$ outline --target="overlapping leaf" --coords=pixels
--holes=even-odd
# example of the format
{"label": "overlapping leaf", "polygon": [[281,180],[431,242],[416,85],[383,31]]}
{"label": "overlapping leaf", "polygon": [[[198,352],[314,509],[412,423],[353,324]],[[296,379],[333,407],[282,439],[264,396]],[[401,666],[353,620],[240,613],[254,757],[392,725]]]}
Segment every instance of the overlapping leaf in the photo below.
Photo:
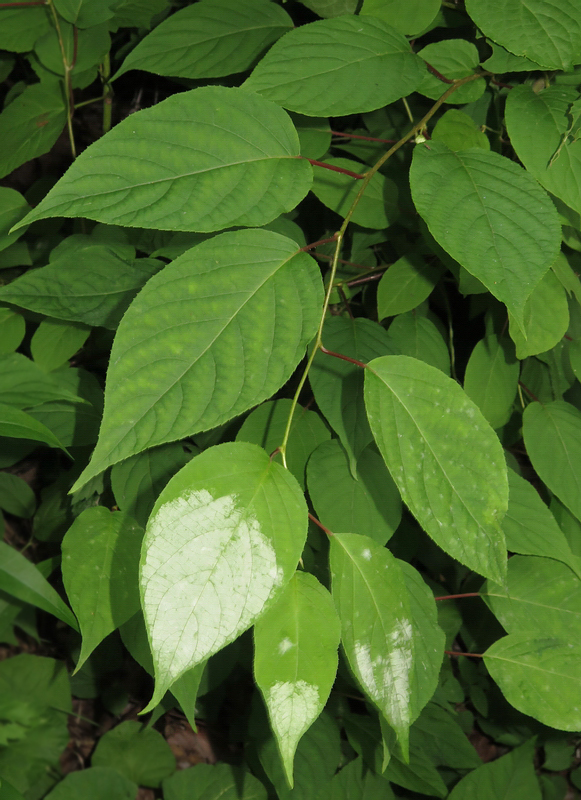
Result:
{"label": "overlapping leaf", "polygon": [[566,291],[551,268],[545,274],[529,296],[526,301],[523,314],[523,319],[525,336],[511,315],[509,315],[509,333],[515,344],[517,358],[522,360],[529,356],[545,352],[555,347],[562,339],[568,329],[569,323],[569,311]]}
{"label": "overlapping leaf", "polygon": [[516,394],[520,369],[519,363],[514,356],[514,350],[509,341],[493,335],[484,338],[477,343],[473,350],[466,367],[464,382],[464,390],[480,409],[485,418],[494,429],[500,428],[508,422]]}
{"label": "overlapping leaf", "polygon": [[[426,61],[448,80],[454,80],[469,76],[475,72],[479,62],[479,54],[475,45],[463,39],[447,39],[429,44],[418,52],[418,56]],[[447,103],[454,104],[464,104],[476,101],[486,89],[486,84],[483,78],[478,78],[460,87],[448,97]],[[433,99],[439,98],[448,87],[437,77],[427,71],[418,89],[421,94]]]}
{"label": "overlapping leaf", "polygon": [[500,758],[480,766],[461,779],[454,787],[449,796],[449,800],[502,800],[541,800],[541,793],[533,759],[536,742],[532,739]]}
{"label": "overlapping leaf", "polygon": [[387,356],[371,362],[365,373],[365,400],[369,421],[381,453],[404,501],[425,530],[442,549],[477,572],[502,582],[506,568],[506,551],[500,523],[508,505],[508,487],[505,462],[500,442],[478,409],[457,384],[437,369],[407,356]]}
{"label": "overlapping leaf", "polygon": [[235,88],[210,86],[171,96],[153,107],[131,115],[84,151],[58,183],[20,225],[39,219],[56,216],[81,217],[133,227],[149,227],[164,230],[209,232],[236,225],[259,226],[294,208],[310,189],[313,170],[306,160],[298,160],[299,142],[297,134],[285,111],[268,100]]}
{"label": "overlapping leaf", "polygon": [[66,450],[54,434],[43,424],[35,419],[29,414],[5,403],[0,403],[0,436],[21,439],[29,439],[35,441],[44,443],[52,447],[59,448],[66,452]]}
{"label": "overlapping leaf", "polygon": [[378,319],[382,320],[386,317],[393,316],[413,310],[431,294],[443,271],[440,266],[429,264],[417,253],[412,253],[400,258],[392,264],[382,277],[378,284],[377,293]]}
{"label": "overlapping leaf", "polygon": [[113,464],[150,447],[210,429],[230,419],[272,395],[289,378],[316,331],[322,295],[320,271],[311,257],[299,251],[295,242],[269,230],[226,232],[189,250],[147,283],[123,318],[113,346],[105,396],[105,410],[99,440],[90,463],[77,485]]}
{"label": "overlapping leaf", "polygon": [[225,763],[212,764],[197,764],[197,770],[188,769],[179,770],[163,781],[163,795],[165,800],[266,800],[267,794],[264,785],[249,772]]}
{"label": "overlapping leaf", "polygon": [[[7,187],[0,187],[0,250],[3,250],[15,241],[23,231],[11,233],[8,233],[15,223],[19,220],[28,212],[30,207],[23,196],[15,190]],[[1,117],[0,115],[0,130],[1,128]]]}
{"label": "overlapping leaf", "polygon": [[221,649],[254,623],[277,598],[294,573],[305,542],[307,527],[307,510],[302,491],[293,477],[282,466],[270,461],[266,453],[255,445],[239,442],[210,448],[195,458],[172,478],[159,497],[149,520],[143,545],[141,568],[142,604],[153,656],[156,681],[154,695],[148,707],[154,707],[177,678]]}
{"label": "overlapping leaf", "polygon": [[394,27],[403,34],[410,35],[422,33],[435,18],[440,8],[438,0],[412,0],[403,4],[398,0],[364,0],[360,13],[364,15],[371,15],[383,20]]}
{"label": "overlapping leaf", "polygon": [[441,332],[432,320],[418,313],[408,312],[397,316],[391,323],[387,333],[392,352],[399,353],[418,359],[439,369],[448,376],[450,372],[450,352]]}

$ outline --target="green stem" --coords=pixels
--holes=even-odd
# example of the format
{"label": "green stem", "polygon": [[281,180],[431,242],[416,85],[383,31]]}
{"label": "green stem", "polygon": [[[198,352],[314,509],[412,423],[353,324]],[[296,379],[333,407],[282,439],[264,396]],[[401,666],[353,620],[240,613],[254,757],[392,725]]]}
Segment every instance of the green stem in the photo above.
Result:
{"label": "green stem", "polygon": [[105,134],[112,128],[112,113],[113,89],[109,79],[110,79],[110,56],[108,52],[101,66],[100,71],[104,87],[103,106],[103,134]]}
{"label": "green stem", "polygon": [[46,4],[49,6],[56,31],[64,69],[64,77],[65,99],[67,118],[67,127],[71,151],[74,160],[77,154],[72,125],[72,119],[74,111],[74,100],[71,82],[71,74],[74,64],[70,64],[67,57],[59,21],[58,15],[54,7],[53,0],[47,0]]}

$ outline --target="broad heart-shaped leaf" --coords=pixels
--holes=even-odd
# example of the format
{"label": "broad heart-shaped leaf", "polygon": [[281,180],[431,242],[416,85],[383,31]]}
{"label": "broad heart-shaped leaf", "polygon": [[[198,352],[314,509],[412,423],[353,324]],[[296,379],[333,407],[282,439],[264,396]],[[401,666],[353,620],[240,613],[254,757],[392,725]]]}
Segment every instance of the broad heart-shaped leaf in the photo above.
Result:
{"label": "broad heart-shaped leaf", "polygon": [[310,116],[339,116],[370,111],[392,103],[417,89],[425,73],[425,65],[411,50],[405,37],[385,22],[375,17],[346,16],[318,21],[300,27],[286,34],[274,44],[243,85],[244,89],[257,93],[291,110]]}
{"label": "broad heart-shaped leaf", "polygon": [[66,449],[59,441],[55,435],[43,424],[35,419],[29,414],[5,403],[0,403],[0,436],[5,437],[21,439],[30,439],[35,441],[44,443],[51,447],[59,448],[68,454]]}
{"label": "broad heart-shaped leaf", "polygon": [[534,402],[528,405],[523,414],[523,435],[527,453],[536,472],[549,489],[564,503],[577,518],[581,520],[581,412],[572,405],[564,401],[560,400],[544,404]]}
{"label": "broad heart-shaped leaf", "polygon": [[575,119],[573,111],[579,94],[576,88],[558,85],[550,86],[536,94],[529,85],[519,85],[507,97],[505,119],[512,146],[527,169],[546,189],[564,201],[569,206],[581,214],[581,141],[579,137],[579,118]]}
{"label": "broad heart-shaped leaf", "polygon": [[581,730],[581,674],[579,667],[581,656],[581,644],[578,639],[545,637],[524,632],[509,635],[496,641],[484,654],[484,660],[487,668],[509,703],[523,713],[533,717],[544,724],[560,730],[577,731]]}
{"label": "broad heart-shaped leaf", "polygon": [[411,677],[414,669],[413,624],[410,614],[408,593],[399,564],[391,553],[369,537],[356,534],[336,534],[331,538],[330,559],[333,598],[341,620],[342,630],[342,643],[350,666],[359,684],[396,733],[403,753],[408,753],[408,730],[412,720]]}
{"label": "broad heart-shaped leaf", "polygon": [[76,667],[77,672],[95,648],[107,635],[124,623],[139,610],[138,569],[143,530],[133,519],[122,512],[111,512],[103,507],[92,507],[84,510],[76,519],[65,535],[62,544],[62,564],[63,580],[69,601],[79,621],[82,637],[82,646]]}
{"label": "broad heart-shaped leaf", "polygon": [[257,622],[254,629],[255,654],[254,659],[254,675],[268,710],[272,728],[277,740],[288,782],[293,787],[293,764],[296,748],[301,737],[322,712],[336,677],[338,661],[337,649],[340,641],[340,623],[330,594],[312,575],[304,572],[296,572],[274,605]]}
{"label": "broad heart-shaped leaf", "polygon": [[403,499],[420,524],[439,546],[454,558],[479,573],[502,582],[506,569],[506,549],[500,523],[508,507],[507,470],[500,442],[478,409],[456,382],[437,369],[408,356],[387,356],[371,362],[365,372],[365,401],[369,420],[376,442]]}
{"label": "broad heart-shaped leaf", "polygon": [[[332,357],[319,351],[316,355],[308,377],[317,405],[339,438],[349,457],[352,474],[356,475],[356,460],[373,438],[366,416],[363,400],[363,376],[361,368],[344,360]],[[366,363],[376,357],[394,352],[384,328],[370,320],[362,318],[354,319],[334,316],[326,319],[323,334],[323,344],[328,349]]]}
{"label": "broad heart-shaped leaf", "polygon": [[77,487],[107,467],[152,446],[180,439],[224,423],[273,394],[291,375],[317,328],[322,298],[321,272],[311,257],[299,251],[294,241],[267,230],[243,230],[221,234],[192,248],[151,279],[139,294],[121,321],[114,343],[107,379],[104,415],[99,439],[90,464],[78,480]]}
{"label": "broad heart-shaped leaf", "polygon": [[473,349],[466,368],[464,382],[464,390],[480,409],[485,418],[494,429],[500,428],[508,422],[518,387],[520,366],[514,355],[514,349],[509,341],[492,334],[479,341]]}
{"label": "broad heart-shaped leaf", "polygon": [[337,439],[322,443],[313,453],[308,464],[308,486],[310,498],[320,521],[333,532],[347,531],[368,536],[383,546],[390,539],[400,522],[402,508],[399,493],[380,455],[371,447],[367,447],[358,458],[356,465],[356,478],[352,473],[346,452]]}
{"label": "broad heart-shaped leaf", "polygon": [[463,777],[454,787],[449,796],[449,800],[541,800],[542,796],[534,766],[535,740],[530,740],[519,747],[498,759],[480,766]]}
{"label": "broad heart-shaped leaf", "polygon": [[306,539],[308,517],[304,496],[295,479],[281,466],[271,461],[265,451],[254,445],[238,442],[214,446],[196,457],[173,477],[158,498],[147,527],[142,549],[141,572],[142,604],[155,667],[155,691],[147,710],[156,705],[173,682],[188,669],[207,659],[250,627],[279,595],[294,573]]}
{"label": "broad heart-shaped leaf", "polygon": [[299,159],[299,138],[287,114],[273,102],[237,88],[209,86],[171,96],[153,107],[138,112],[123,120],[108,133],[85,150],[43,200],[18,226],[49,217],[84,217],[107,223],[164,230],[209,232],[232,226],[259,226],[294,208],[310,189],[313,169],[305,159]]}
{"label": "broad heart-shaped leaf", "polygon": [[466,10],[472,19],[485,35],[516,55],[523,56],[535,62],[546,69],[568,70],[581,61],[581,18],[578,0],[526,0],[493,0],[483,3],[478,0],[466,0]]}
{"label": "broad heart-shaped leaf", "polygon": [[440,142],[431,141],[428,148],[421,145],[415,149],[410,175],[412,194],[415,205],[437,242],[469,272],[485,284],[491,293],[507,306],[522,329],[524,308],[526,299],[557,257],[561,238],[559,220],[555,207],[531,175],[513,162],[497,153],[476,148],[453,152]]}
{"label": "broad heart-shaped leaf", "polygon": [[284,33],[293,28],[293,21],[282,7],[266,0],[247,0],[242,4],[235,0],[201,0],[194,5],[183,8],[164,20],[129,53],[116,77],[132,69],[140,69],[160,75],[196,79],[229,75],[248,69],[262,52]]}

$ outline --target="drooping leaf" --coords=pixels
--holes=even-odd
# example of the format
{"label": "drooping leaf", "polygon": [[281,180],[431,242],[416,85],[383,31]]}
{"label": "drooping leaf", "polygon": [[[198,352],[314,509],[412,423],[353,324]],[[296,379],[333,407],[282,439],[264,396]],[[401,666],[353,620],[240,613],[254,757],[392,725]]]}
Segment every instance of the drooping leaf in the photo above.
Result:
{"label": "drooping leaf", "polygon": [[309,494],[319,520],[333,532],[350,532],[367,535],[383,546],[391,538],[401,520],[401,499],[393,481],[382,460],[375,450],[369,447],[362,452],[356,463],[356,478],[352,473],[346,452],[336,439],[322,443],[313,453],[308,463],[308,482]]}
{"label": "drooping leaf", "polygon": [[51,372],[67,363],[81,348],[87,339],[91,331],[89,327],[78,324],[57,321],[52,319],[44,319],[39,325],[32,337],[30,344],[31,354],[35,363],[45,372]]}
{"label": "drooping leaf", "polygon": [[[17,232],[10,234],[9,232],[15,223],[25,216],[30,209],[30,207],[23,196],[15,190],[7,187],[0,187],[0,250],[4,250],[16,241],[23,231]],[[2,115],[0,115],[0,131],[2,124]]]}
{"label": "drooping leaf", "polygon": [[212,764],[196,764],[196,769],[179,770],[163,781],[163,795],[165,800],[266,800],[267,795],[266,790],[262,783],[250,773],[244,770],[225,763]]}
{"label": "drooping leaf", "polygon": [[17,408],[31,408],[47,402],[65,400],[72,403],[84,403],[83,399],[77,396],[59,383],[53,376],[47,374],[34,362],[19,352],[0,357],[0,394],[3,403],[11,405]]}
{"label": "drooping leaf", "polygon": [[306,345],[316,332],[322,297],[321,273],[311,257],[297,249],[296,242],[266,230],[245,230],[221,234],[189,250],[147,283],[123,318],[113,346],[105,396],[105,409],[99,440],[89,465],[77,483],[77,488],[104,468],[153,446],[187,437],[225,422],[272,395],[289,378],[304,353]]}
{"label": "drooping leaf", "polygon": [[121,723],[106,733],[99,739],[91,760],[92,766],[112,767],[123,776],[139,785],[156,788],[161,785],[162,780],[174,773],[176,769],[175,757],[169,745],[158,731],[141,725],[138,721],[127,720]]}
{"label": "drooping leaf", "polygon": [[491,335],[480,340],[474,348],[467,364],[464,379],[464,391],[479,408],[485,418],[494,429],[504,426],[509,420],[517,390],[520,371],[520,366],[514,355],[514,350],[510,342],[495,335]]}
{"label": "drooping leaf", "polygon": [[440,8],[439,0],[410,0],[410,2],[402,3],[397,0],[364,0],[360,13],[362,15],[370,15],[383,20],[405,35],[412,35],[421,33],[434,19]]}
{"label": "drooping leaf", "polygon": [[310,189],[313,170],[306,160],[299,160],[299,138],[285,111],[268,100],[236,88],[208,86],[171,96],[153,107],[138,112],[125,119],[84,151],[44,199],[19,225],[54,216],[83,217],[131,227],[152,227],[162,230],[209,232],[236,225],[259,226],[294,208]]}
{"label": "drooping leaf", "polygon": [[450,355],[448,347],[441,333],[432,320],[412,311],[404,314],[400,314],[392,321],[388,330],[388,336],[392,352],[412,357],[439,369],[448,376],[450,372]]}
{"label": "drooping leaf", "polygon": [[[469,76],[475,72],[479,63],[479,54],[476,46],[472,43],[462,39],[447,39],[429,44],[418,52],[418,56],[426,61],[448,80],[455,80]],[[483,78],[479,78],[460,87],[448,97],[446,102],[452,104],[464,104],[476,101],[486,89],[486,84]],[[437,99],[450,87],[431,72],[426,71],[422,81],[418,88],[418,92],[432,99]]]}
{"label": "drooping leaf", "polygon": [[564,639],[524,632],[511,634],[495,642],[484,654],[484,660],[487,668],[509,703],[521,712],[535,718],[544,724],[560,730],[577,731],[581,728],[581,675],[578,668],[581,657],[581,645],[578,640],[571,640],[568,636]]}
{"label": "drooping leaf", "polygon": [[498,759],[480,766],[461,779],[453,789],[449,796],[449,800],[516,800],[541,800],[541,793],[534,765],[534,739],[529,741]]}
{"label": "drooping leaf", "polygon": [[22,315],[8,308],[0,308],[0,355],[11,353],[17,349],[23,340],[26,330],[26,323]]}
{"label": "drooping leaf", "polygon": [[464,150],[474,147],[478,147],[485,150],[490,150],[490,140],[477,126],[472,118],[467,114],[457,109],[449,109],[438,121],[432,132],[432,139],[443,142],[448,148],[454,151]]}
{"label": "drooping leaf", "polygon": [[6,472],[0,472],[0,508],[9,513],[22,518],[30,518],[34,513],[36,506],[36,498],[34,493],[29,484],[18,475]]}
{"label": "drooping leaf", "polygon": [[549,269],[527,298],[523,314],[525,337],[513,317],[509,313],[509,333],[515,344],[517,358],[522,360],[529,356],[548,351],[559,343],[567,331],[569,324],[569,313],[567,295],[564,288],[553,271]]}
{"label": "drooping leaf", "polygon": [[430,295],[442,274],[443,270],[441,266],[428,264],[419,254],[412,252],[394,262],[384,274],[378,284],[377,293],[378,319],[405,313],[414,309],[419,305]]}
{"label": "drooping leaf", "polygon": [[156,682],[154,696],[148,708],[155,706],[172,683],[188,669],[203,661],[232,641],[257,620],[278,597],[294,572],[303,548],[307,527],[307,510],[302,492],[295,480],[283,467],[271,461],[265,451],[251,444],[238,442],[210,448],[192,460],[172,478],[158,498],[147,527],[143,546],[141,568],[142,603],[154,660]]}
{"label": "drooping leaf", "polygon": [[365,374],[365,400],[369,421],[381,453],[404,501],[426,531],[442,549],[477,572],[501,581],[506,569],[506,551],[500,523],[508,506],[508,487],[505,462],[500,443],[479,410],[455,382],[433,367],[406,356],[388,356],[371,362]]}
{"label": "drooping leaf", "polygon": [[560,239],[560,228],[556,208],[531,176],[513,162],[497,153],[476,148],[454,153],[441,143],[431,141],[429,147],[420,146],[415,149],[410,175],[412,195],[417,208],[437,242],[470,273],[482,281],[493,295],[506,304],[522,329],[525,300],[557,257]]}
{"label": "drooping leaf", "polygon": [[[257,622],[254,629],[255,654],[254,661],[254,675],[267,707],[272,728],[277,741],[289,785],[293,786],[293,764],[296,748],[301,738],[323,710],[336,677],[338,660],[337,651],[340,639],[340,623],[330,594],[311,574],[297,571],[274,605]],[[317,623],[317,634],[313,636],[313,620]]]}
{"label": "drooping leaf", "polygon": [[129,53],[115,78],[132,69],[140,69],[160,75],[196,79],[229,75],[248,69],[260,54],[281,36],[293,27],[293,22],[283,8],[266,0],[245,0],[244,4],[231,0],[201,0],[195,4],[179,10],[160,24]]}
{"label": "drooping leaf", "polygon": [[39,422],[30,415],[23,411],[5,403],[0,403],[0,436],[19,439],[28,439],[44,443],[51,447],[58,447],[66,453],[66,449],[59,441],[55,435],[43,424]]}
{"label": "drooping leaf", "polygon": [[396,732],[403,752],[407,752],[409,726],[412,720],[411,677],[414,667],[412,624],[406,587],[398,562],[389,551],[370,538],[356,534],[335,534],[331,539],[330,560],[333,598],[341,620],[342,630],[342,643],[350,666],[360,686]]}
{"label": "drooping leaf", "polygon": [[405,37],[386,23],[374,17],[346,16],[302,25],[286,34],[274,44],[243,85],[244,90],[257,93],[291,110],[311,116],[338,116],[369,111],[385,106],[415,91],[421,82],[425,68],[422,62],[411,50]]}

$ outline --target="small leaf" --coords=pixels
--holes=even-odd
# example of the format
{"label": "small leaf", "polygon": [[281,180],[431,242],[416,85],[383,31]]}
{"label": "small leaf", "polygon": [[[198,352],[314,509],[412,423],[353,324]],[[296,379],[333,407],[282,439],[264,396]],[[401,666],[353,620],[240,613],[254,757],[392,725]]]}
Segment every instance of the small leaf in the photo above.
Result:
{"label": "small leaf", "polygon": [[398,315],[391,323],[388,330],[388,336],[392,352],[400,353],[420,360],[437,368],[448,376],[450,372],[450,354],[446,343],[441,333],[432,320],[417,313],[409,312]]}
{"label": "small leaf", "polygon": [[[0,250],[4,250],[16,241],[23,231],[10,234],[10,230],[16,222],[23,218],[30,208],[24,197],[18,192],[13,189],[6,187],[0,187]],[[0,117],[0,131],[1,129],[3,113]]]}
{"label": "small leaf", "polygon": [[569,328],[569,311],[566,291],[552,270],[550,269],[545,274],[529,296],[526,302],[523,313],[524,329],[526,336],[522,333],[514,318],[509,313],[509,333],[515,344],[517,358],[522,360],[531,355],[535,355],[546,352],[556,346],[561,340]]}
{"label": "small leaf", "polygon": [[17,349],[23,340],[26,330],[26,323],[22,315],[8,308],[1,307],[0,310],[0,355],[11,353]]}
{"label": "small leaf", "polygon": [[[340,639],[340,624],[330,594],[311,574],[297,571],[277,601],[255,625],[254,634],[255,649],[254,670],[256,682],[262,693],[268,710],[272,728],[278,744],[289,786],[293,787],[293,764],[295,752],[300,739],[322,712],[336,677],[338,660],[337,651]],[[313,620],[317,621],[317,635],[313,636]]]}
{"label": "small leaf", "polygon": [[475,148],[455,153],[449,150],[442,143],[430,141],[429,149],[421,145],[415,149],[410,176],[413,201],[437,242],[469,272],[485,284],[491,293],[507,306],[522,329],[524,307],[527,298],[557,257],[560,239],[560,225],[555,207],[533,178],[515,163],[497,153]]}
{"label": "small leaf", "polygon": [[105,408],[100,437],[90,463],[77,482],[76,488],[107,467],[148,448],[218,426],[272,395],[290,376],[304,353],[307,344],[316,332],[322,300],[320,270],[311,257],[297,249],[296,242],[266,230],[242,230],[213,237],[185,253],[147,283],[121,321],[112,350],[105,397]]}
{"label": "small leaf", "polygon": [[413,631],[406,588],[398,562],[389,551],[368,537],[355,534],[341,534],[331,537],[330,561],[332,580],[332,594],[342,623],[342,642],[350,666],[359,684],[396,732],[403,752],[407,751],[409,726],[411,722],[411,697],[410,678],[414,668]]}
{"label": "small leaf", "polygon": [[357,758],[344,765],[317,797],[317,800],[353,800],[357,798],[361,800],[396,800],[389,783],[385,777],[367,768],[362,758]]}
{"label": "small leaf", "polygon": [[422,62],[411,50],[405,37],[389,25],[375,17],[347,16],[318,21],[300,27],[286,34],[274,44],[243,85],[244,90],[257,93],[293,111],[312,116],[341,116],[369,111],[383,107],[415,91],[421,82],[425,68]]}
{"label": "small leaf", "polygon": [[494,429],[500,428],[508,422],[517,392],[520,366],[514,355],[514,350],[509,341],[493,335],[480,340],[474,348],[466,366],[464,381],[464,391],[479,408],[485,418]]}
{"label": "small leaf", "polygon": [[19,439],[31,439],[31,440],[44,443],[51,447],[56,447],[64,451],[68,455],[67,451],[52,432],[44,425],[25,412],[4,403],[0,403],[0,436]]}
{"label": "small leaf", "polygon": [[100,737],[91,759],[92,766],[112,767],[119,773],[136,784],[155,788],[160,787],[162,780],[175,772],[176,768],[175,756],[169,746],[160,733],[152,728],[147,728],[135,721],[124,721]]}
{"label": "small leaf", "polygon": [[266,800],[267,794],[266,790],[262,783],[250,773],[240,768],[224,763],[220,763],[213,765],[201,763],[196,765],[196,769],[189,769],[179,770],[163,781],[163,795],[165,800]]}
{"label": "small leaf", "polygon": [[483,764],[462,778],[453,789],[449,796],[449,800],[507,800],[541,800],[541,793],[534,763],[535,749],[535,740],[530,740],[511,752],[491,762]]}
{"label": "small leaf", "polygon": [[192,460],[172,478],[158,498],[147,527],[143,546],[141,568],[142,604],[154,659],[156,683],[154,695],[148,710],[156,705],[173,682],[188,669],[200,663],[235,639],[256,621],[278,597],[294,572],[305,542],[307,526],[307,511],[303,495],[294,478],[281,466],[271,461],[264,451],[254,445],[238,442],[210,448]]}
{"label": "small leaf", "polygon": [[81,348],[87,339],[91,331],[89,327],[77,324],[61,322],[51,319],[44,319],[39,325],[32,337],[30,344],[30,351],[35,363],[45,372],[51,372],[67,363]]}
{"label": "small leaf", "polygon": [[82,646],[75,671],[79,670],[88,657],[107,635],[123,624],[139,609],[138,568],[143,529],[130,517],[121,512],[111,512],[103,507],[88,508],[79,515],[66,533],[62,543],[62,564],[63,580],[69,601],[79,621],[82,637]]}
{"label": "small leaf", "polygon": [[88,28],[101,23],[110,19],[114,13],[110,8],[111,5],[116,5],[115,0],[84,0],[54,0],[55,7],[59,14],[68,22],[75,25],[80,28]]}
{"label": "small leaf", "polygon": [[378,284],[377,295],[378,319],[405,313],[414,309],[424,301],[430,295],[442,274],[443,270],[441,266],[428,264],[418,253],[412,252],[394,262],[384,274]]}
{"label": "small leaf", "polygon": [[533,717],[546,725],[560,730],[577,731],[581,729],[581,675],[579,671],[579,662],[581,658],[581,645],[578,640],[562,639],[538,636],[527,632],[511,634],[495,642],[484,654],[484,660],[487,668],[509,703],[522,713]]}
{"label": "small leaf", "polygon": [[[447,39],[429,44],[418,52],[418,56],[427,62],[445,77],[452,81],[474,74],[479,63],[479,54],[475,45],[463,39]],[[452,94],[448,98],[446,102],[450,104],[464,104],[476,101],[484,92],[486,88],[486,83],[483,78],[479,78],[460,87]],[[426,72],[417,92],[433,99],[437,99],[450,87],[430,72]]]}
{"label": "small leaf", "polygon": [[501,581],[506,569],[506,554],[503,534],[499,524],[506,511],[508,503],[508,486],[503,452],[499,441],[478,409],[455,382],[433,367],[406,356],[388,356],[369,363],[365,376],[365,399],[369,420],[381,453],[404,501],[426,531],[442,549],[477,572]]}
{"label": "small leaf", "polygon": [[174,95],[152,107],[132,114],[85,150],[51,191],[19,225],[54,216],[82,217],[132,227],[152,227],[162,230],[209,232],[236,225],[259,226],[294,208],[310,189],[313,170],[306,160],[299,160],[299,139],[287,114],[272,102],[236,88],[208,86]]}
{"label": "small leaf", "polygon": [[6,472],[0,472],[0,508],[9,513],[22,518],[30,518],[34,513],[37,504],[35,494],[27,482],[17,475]]}
{"label": "small leaf", "polygon": [[456,109],[450,109],[439,119],[432,132],[432,139],[443,142],[448,148],[454,151],[464,150],[474,147],[478,147],[485,150],[490,150],[490,140],[477,126],[473,119],[468,114]]}

